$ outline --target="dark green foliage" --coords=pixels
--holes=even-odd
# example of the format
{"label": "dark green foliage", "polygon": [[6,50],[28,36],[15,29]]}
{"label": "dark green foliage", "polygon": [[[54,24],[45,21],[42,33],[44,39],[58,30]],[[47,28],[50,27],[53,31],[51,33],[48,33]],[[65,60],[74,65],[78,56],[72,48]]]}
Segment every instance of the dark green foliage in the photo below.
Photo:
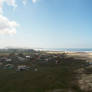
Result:
{"label": "dark green foliage", "polygon": [[76,76],[78,75],[75,72],[75,70],[80,68],[82,63],[83,64],[85,64],[79,61],[81,60],[76,60],[73,58],[68,58],[66,59],[62,59],[62,63],[56,65],[56,64],[52,62],[44,65],[38,64],[37,69],[38,67],[38,71],[37,72],[33,71],[32,70],[28,71],[17,72],[13,70],[0,70],[0,92],[56,92],[55,89],[56,90],[60,90],[58,91],[57,92],[68,92],[70,90],[71,90],[70,92],[82,92],[78,86]]}

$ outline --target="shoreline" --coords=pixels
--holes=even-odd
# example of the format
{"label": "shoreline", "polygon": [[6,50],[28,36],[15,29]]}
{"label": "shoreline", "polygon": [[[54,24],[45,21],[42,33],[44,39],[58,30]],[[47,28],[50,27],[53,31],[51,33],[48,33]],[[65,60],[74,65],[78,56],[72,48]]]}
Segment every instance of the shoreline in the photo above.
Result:
{"label": "shoreline", "polygon": [[45,51],[46,53],[53,54],[61,54],[65,53],[67,56],[72,57],[79,59],[87,60],[88,62],[92,62],[92,52],[79,52],[67,51],[68,52],[64,51]]}

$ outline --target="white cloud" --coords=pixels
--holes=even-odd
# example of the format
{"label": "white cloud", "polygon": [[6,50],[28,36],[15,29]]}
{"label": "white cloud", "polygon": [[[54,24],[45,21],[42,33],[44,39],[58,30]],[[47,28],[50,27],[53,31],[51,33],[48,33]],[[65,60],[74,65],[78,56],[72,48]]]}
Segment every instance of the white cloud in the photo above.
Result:
{"label": "white cloud", "polygon": [[[25,6],[27,4],[28,0],[22,0],[22,2]],[[32,3],[36,3],[38,1],[36,0],[32,0]]]}
{"label": "white cloud", "polygon": [[[16,1],[18,0],[0,0],[0,14],[3,13],[3,5],[4,3],[8,4],[8,5],[13,7],[16,8],[17,6]],[[25,6],[28,0],[22,0],[22,2]],[[32,0],[32,3],[35,3],[39,0]]]}
{"label": "white cloud", "polygon": [[5,0],[7,4],[16,8],[17,6],[16,1],[14,0]]}
{"label": "white cloud", "polygon": [[8,5],[13,7],[16,8],[17,7],[16,0],[0,0],[0,14],[3,13],[3,5],[4,3],[8,4]]}
{"label": "white cloud", "polygon": [[1,0],[0,1],[0,15],[2,13],[2,9],[3,3],[5,1]]}
{"label": "white cloud", "polygon": [[3,8],[3,6],[5,2],[8,6],[12,6],[14,8],[18,7],[17,6],[15,1],[17,0],[0,0],[0,34],[15,34],[16,32],[16,27],[19,25],[14,21],[10,21],[7,17],[3,16],[3,11],[4,13]]}
{"label": "white cloud", "polygon": [[3,12],[1,6],[0,9],[0,14],[4,13]]}
{"label": "white cloud", "polygon": [[[3,16],[3,11],[4,13],[3,8],[5,2],[8,6],[13,6],[11,7],[16,8],[17,7],[16,0],[0,0],[0,34],[16,34],[16,27],[19,25],[15,22],[17,21],[10,21],[7,17]],[[28,0],[22,0],[22,2],[25,6]],[[32,0],[32,3],[36,3],[38,1],[36,0]]]}
{"label": "white cloud", "polygon": [[16,27],[19,25],[14,21],[7,20],[9,19],[7,18],[2,15],[0,15],[0,34],[16,34]]}
{"label": "white cloud", "polygon": [[26,5],[28,0],[22,0],[22,2],[25,6]]}
{"label": "white cloud", "polygon": [[36,0],[32,0],[33,3],[36,3],[38,1]]}

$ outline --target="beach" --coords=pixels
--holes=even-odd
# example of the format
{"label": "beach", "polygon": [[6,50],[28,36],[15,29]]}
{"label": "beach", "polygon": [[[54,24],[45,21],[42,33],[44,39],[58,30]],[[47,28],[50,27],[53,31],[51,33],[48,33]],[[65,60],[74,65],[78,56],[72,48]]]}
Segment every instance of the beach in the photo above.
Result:
{"label": "beach", "polygon": [[76,52],[72,51],[46,51],[47,53],[54,54],[60,54],[64,53],[69,56],[76,57],[74,58],[84,59],[85,61],[85,59],[89,61],[90,63],[92,60],[92,52],[78,52],[74,51]]}

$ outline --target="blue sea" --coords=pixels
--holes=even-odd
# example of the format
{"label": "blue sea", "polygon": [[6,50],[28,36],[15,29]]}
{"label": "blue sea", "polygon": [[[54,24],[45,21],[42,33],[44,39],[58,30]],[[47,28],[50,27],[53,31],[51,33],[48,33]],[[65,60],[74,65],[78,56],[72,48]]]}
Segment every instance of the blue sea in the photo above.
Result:
{"label": "blue sea", "polygon": [[35,50],[46,51],[64,51],[69,52],[67,51],[72,52],[92,52],[92,48],[40,48]]}

